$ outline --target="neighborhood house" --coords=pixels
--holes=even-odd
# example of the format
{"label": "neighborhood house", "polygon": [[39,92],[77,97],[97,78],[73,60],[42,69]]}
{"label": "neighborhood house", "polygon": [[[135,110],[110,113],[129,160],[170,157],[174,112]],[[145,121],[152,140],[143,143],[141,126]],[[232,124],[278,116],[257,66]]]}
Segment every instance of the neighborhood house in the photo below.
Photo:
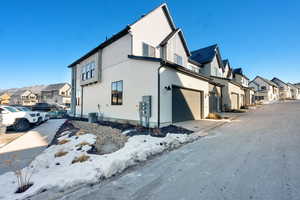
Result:
{"label": "neighborhood house", "polygon": [[70,84],[66,83],[60,83],[56,84],[53,84],[49,85],[41,91],[41,102],[46,103],[53,104],[57,104],[62,105],[69,106],[71,102],[71,88]]}
{"label": "neighborhood house", "polygon": [[254,89],[256,92],[255,96],[256,100],[261,101],[267,102],[276,101],[279,99],[279,89],[277,85],[273,82],[267,79],[260,76],[256,76],[249,84],[250,87],[254,88]]}

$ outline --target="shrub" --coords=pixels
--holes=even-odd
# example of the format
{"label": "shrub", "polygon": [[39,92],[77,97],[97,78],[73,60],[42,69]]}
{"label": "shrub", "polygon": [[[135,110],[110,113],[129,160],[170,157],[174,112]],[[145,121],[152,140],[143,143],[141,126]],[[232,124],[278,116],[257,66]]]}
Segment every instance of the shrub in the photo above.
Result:
{"label": "shrub", "polygon": [[209,116],[208,114],[207,119],[216,119],[217,120],[222,119],[222,116],[220,114],[214,113],[209,113]]}
{"label": "shrub", "polygon": [[16,163],[20,160],[18,160],[16,155],[12,155],[11,158],[12,159],[6,160],[5,159],[4,164],[8,166],[14,173],[16,177],[17,181],[17,185],[18,187],[15,193],[22,193],[24,192],[34,184],[30,181],[33,173],[33,169],[29,167],[23,168],[23,169]]}
{"label": "shrub", "polygon": [[63,144],[67,144],[66,143],[70,142],[70,140],[64,139],[60,141],[57,143],[61,145]]}
{"label": "shrub", "polygon": [[81,163],[87,161],[90,157],[86,155],[82,155],[78,157],[75,157],[72,162],[72,164],[80,162]]}
{"label": "shrub", "polygon": [[60,152],[55,153],[55,157],[61,157],[67,154],[69,152],[62,151],[58,151]]}

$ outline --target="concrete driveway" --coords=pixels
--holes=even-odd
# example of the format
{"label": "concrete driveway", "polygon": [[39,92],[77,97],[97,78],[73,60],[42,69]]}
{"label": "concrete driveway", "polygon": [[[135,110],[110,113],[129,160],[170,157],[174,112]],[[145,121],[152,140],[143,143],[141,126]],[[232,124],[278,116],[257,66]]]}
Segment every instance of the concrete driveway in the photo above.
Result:
{"label": "concrete driveway", "polygon": [[5,165],[4,160],[12,160],[12,157],[16,156],[16,160],[14,167],[22,168],[28,165],[40,152],[44,150],[51,141],[59,128],[65,121],[65,119],[56,119],[54,120],[50,120],[35,128],[29,131],[24,133],[19,137],[15,140],[5,146],[0,148],[0,175],[8,171],[12,170],[9,166]]}
{"label": "concrete driveway", "polygon": [[[80,186],[76,190],[65,192],[63,199],[78,199],[93,200],[97,199],[152,200],[163,200],[167,199],[188,200],[211,199],[211,200],[226,199],[231,200],[235,199],[292,200],[300,199],[300,110],[300,102],[290,102],[263,106],[255,112],[251,112],[230,123],[213,130],[210,135],[193,143],[186,145],[179,149],[155,158],[144,165],[128,171],[123,175],[94,186]],[[53,197],[54,193],[49,192],[33,199],[47,199],[46,194]]]}

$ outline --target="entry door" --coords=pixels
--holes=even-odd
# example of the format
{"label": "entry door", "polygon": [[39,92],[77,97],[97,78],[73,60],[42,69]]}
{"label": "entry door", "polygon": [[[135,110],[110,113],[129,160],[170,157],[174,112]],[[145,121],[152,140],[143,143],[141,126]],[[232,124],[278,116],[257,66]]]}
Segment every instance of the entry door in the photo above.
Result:
{"label": "entry door", "polygon": [[241,95],[241,106],[244,106],[245,104],[245,95]]}
{"label": "entry door", "polygon": [[218,97],[214,92],[210,92],[209,99],[209,112],[211,113],[218,112],[218,109],[219,105],[218,107],[219,102],[219,98]]}
{"label": "entry door", "polygon": [[174,122],[178,122],[192,120],[197,120],[201,119],[202,113],[202,92],[177,87],[173,87],[172,90],[172,121]]}

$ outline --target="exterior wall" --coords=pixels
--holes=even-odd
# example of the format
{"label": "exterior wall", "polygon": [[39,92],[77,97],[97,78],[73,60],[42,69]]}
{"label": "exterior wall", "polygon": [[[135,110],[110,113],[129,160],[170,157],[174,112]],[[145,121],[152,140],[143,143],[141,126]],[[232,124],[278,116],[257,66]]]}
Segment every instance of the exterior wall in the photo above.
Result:
{"label": "exterior wall", "polygon": [[132,54],[134,55],[143,56],[142,47],[143,42],[152,46],[156,48],[156,57],[160,57],[160,49],[159,44],[172,32],[172,28],[171,28],[167,19],[162,9],[160,8],[156,9],[131,26],[131,29],[133,37],[133,43],[132,41],[133,49]]}
{"label": "exterior wall", "polygon": [[284,84],[280,81],[276,79],[271,80],[276,83],[278,85],[279,89],[279,98],[281,99],[290,98],[292,97],[291,93],[290,88],[288,85]]}
{"label": "exterior wall", "polygon": [[182,66],[187,67],[188,61],[188,56],[187,58],[186,52],[183,45],[179,35],[177,33],[173,38],[168,41],[167,46],[167,60],[172,61],[170,62],[175,62],[175,58],[174,54],[176,54],[182,57],[183,62]]}
{"label": "exterior wall", "polygon": [[[139,103],[142,99],[142,96],[148,95],[152,95],[152,116],[150,119],[150,124],[156,124],[157,118],[157,73],[156,71],[159,66],[157,62],[140,61],[129,59],[122,63],[103,69],[103,82],[82,87],[82,96],[80,104],[75,109],[78,117],[81,113],[81,109],[80,105],[82,102],[83,108],[83,117],[87,117],[88,113],[97,112],[106,119],[113,120],[121,119],[135,121],[139,121]],[[111,105],[111,82],[123,80],[123,101],[122,105]]]}
{"label": "exterior wall", "polygon": [[211,63],[211,72],[210,70],[211,74],[210,74],[211,76],[224,77],[223,73],[222,68],[220,68],[218,60],[216,56],[215,56]]}
{"label": "exterior wall", "polygon": [[245,95],[245,91],[238,86],[231,83],[227,80],[223,79],[213,78],[215,82],[219,83],[223,85],[224,85],[222,92],[223,97],[222,100],[222,108],[225,109],[233,109],[232,106],[232,101],[231,99],[232,93],[238,94],[239,98],[239,103],[238,107],[242,107],[240,106],[244,104],[240,101],[242,95],[246,96]]}
{"label": "exterior wall", "polygon": [[231,73],[230,77],[227,77],[229,72],[229,66],[230,65],[226,64],[225,69],[223,74],[223,78],[227,78],[232,79],[233,78]]}
{"label": "exterior wall", "polygon": [[166,125],[172,122],[172,91],[168,91],[164,88],[167,86],[171,86],[174,85],[182,87],[196,90],[203,91],[203,117],[206,118],[209,113],[209,96],[208,98],[209,90],[209,83],[206,81],[200,80],[184,74],[175,70],[167,68],[162,68],[161,71],[161,86],[160,90],[161,98],[161,106],[160,104],[161,112],[161,124],[165,124]]}
{"label": "exterior wall", "polygon": [[[258,77],[253,80],[254,83],[251,82],[250,86],[255,88],[257,98],[258,97],[263,97],[263,100],[261,100],[267,102],[271,101],[275,101],[279,99],[279,93],[278,88],[275,87],[267,83],[263,80],[260,78]],[[264,87],[267,89],[262,89]]]}
{"label": "exterior wall", "polygon": [[245,101],[246,105],[250,105],[254,103],[254,97],[255,93],[254,90],[248,89],[246,89],[246,94],[245,92],[246,99],[246,103]]}
{"label": "exterior wall", "polygon": [[244,86],[244,87],[248,87],[249,83],[249,81],[243,76],[239,74],[235,74],[235,76],[234,80],[238,83]]}

